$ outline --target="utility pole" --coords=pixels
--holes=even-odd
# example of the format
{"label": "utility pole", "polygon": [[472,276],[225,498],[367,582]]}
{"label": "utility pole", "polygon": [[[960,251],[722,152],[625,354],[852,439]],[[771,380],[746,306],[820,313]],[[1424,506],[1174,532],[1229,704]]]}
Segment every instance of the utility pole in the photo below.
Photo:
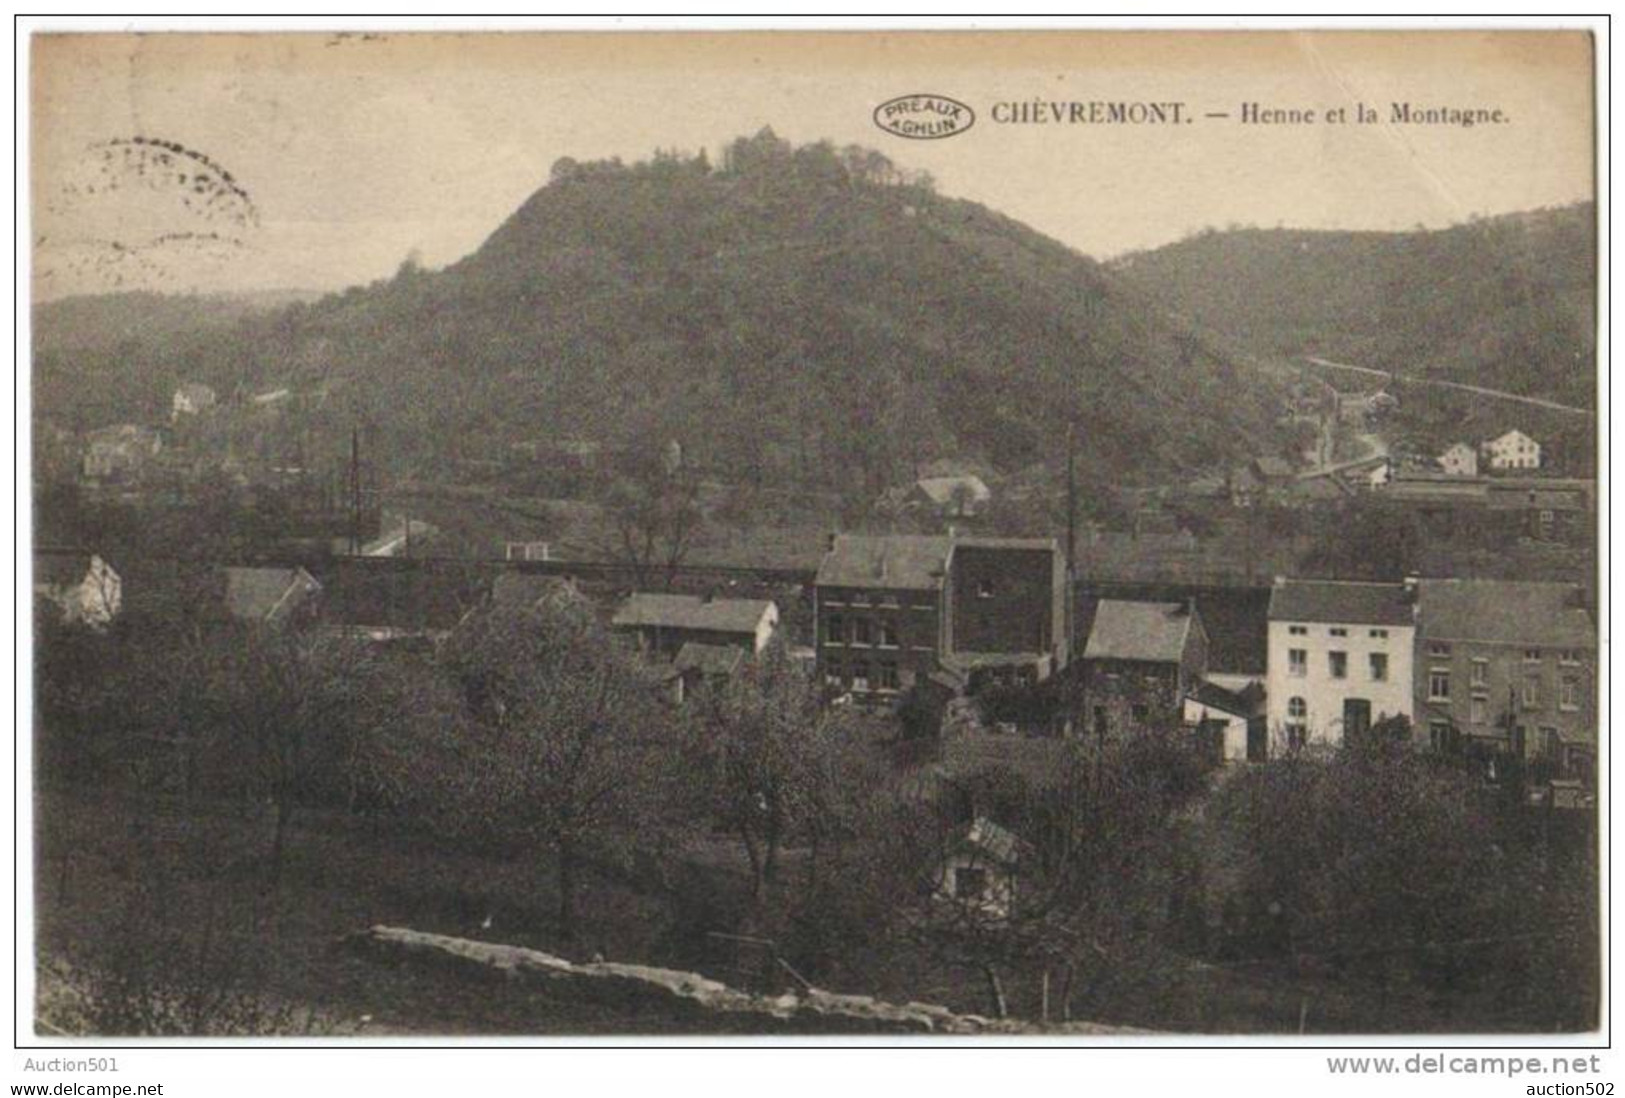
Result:
{"label": "utility pole", "polygon": [[352,555],[359,555],[361,543],[361,493],[359,431],[357,427],[352,427],[350,471],[351,503],[351,526],[350,549]]}
{"label": "utility pole", "polygon": [[1067,657],[1069,661],[1077,655],[1073,650],[1076,643],[1075,629],[1076,575],[1076,531],[1077,519],[1075,422],[1069,418],[1066,437],[1067,457],[1066,480],[1066,512],[1067,523],[1066,538],[1064,627],[1066,631]]}

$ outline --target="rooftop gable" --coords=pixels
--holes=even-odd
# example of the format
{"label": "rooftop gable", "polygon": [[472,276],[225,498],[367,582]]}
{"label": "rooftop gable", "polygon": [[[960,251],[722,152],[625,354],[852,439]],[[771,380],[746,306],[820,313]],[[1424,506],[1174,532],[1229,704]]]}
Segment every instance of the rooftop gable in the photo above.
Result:
{"label": "rooftop gable", "polygon": [[1194,615],[1183,603],[1143,602],[1106,599],[1098,603],[1084,654],[1084,659],[1110,659],[1178,663],[1183,657]]}
{"label": "rooftop gable", "polygon": [[775,606],[768,600],[712,598],[690,595],[638,592],[629,596],[614,613],[612,625],[622,628],[663,628],[748,634],[753,635]]}
{"label": "rooftop gable", "polygon": [[1348,581],[1279,579],[1272,591],[1269,609],[1269,620],[1397,626],[1414,626],[1413,600],[1404,584]]}
{"label": "rooftop gable", "polygon": [[1594,648],[1598,642],[1596,628],[1582,602],[1578,586],[1556,582],[1506,581],[1483,579],[1438,579],[1419,581],[1419,626],[1423,636],[1443,640],[1472,641],[1578,649]]}
{"label": "rooftop gable", "polygon": [[941,584],[953,543],[950,538],[938,536],[898,535],[873,536],[861,535],[838,535],[820,565],[815,582],[822,587],[864,588],[902,590],[937,590]]}

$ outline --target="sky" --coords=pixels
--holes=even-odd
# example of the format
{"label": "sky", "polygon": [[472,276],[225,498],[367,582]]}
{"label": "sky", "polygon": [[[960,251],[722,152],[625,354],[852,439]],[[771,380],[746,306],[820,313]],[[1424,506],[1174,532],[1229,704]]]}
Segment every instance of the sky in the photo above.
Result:
{"label": "sky", "polygon": [[[1164,244],[1210,225],[1397,230],[1585,200],[1593,194],[1592,50],[1587,35],[1562,32],[1105,32],[875,33],[40,35],[32,42],[30,155],[36,299],[110,290],[332,290],[389,276],[409,254],[436,268],[469,254],[540,185],[558,157],[645,159],[657,148],[710,149],[767,125],[795,143],[826,139],[878,148],[903,167],[931,172],[941,193],[977,200],[1100,259]],[[1002,103],[1181,102],[1193,122],[1162,126],[1001,124]],[[949,96],[975,110],[976,123],[953,138],[921,142],[882,132],[871,119],[880,102],[921,92]],[[1505,123],[1470,127],[1392,123],[1393,101],[1424,107],[1501,109]],[[1242,103],[1316,112],[1313,125],[1242,124]],[[1377,109],[1377,122],[1353,122],[1358,101]],[[1331,125],[1324,112],[1341,106],[1350,121]]]}

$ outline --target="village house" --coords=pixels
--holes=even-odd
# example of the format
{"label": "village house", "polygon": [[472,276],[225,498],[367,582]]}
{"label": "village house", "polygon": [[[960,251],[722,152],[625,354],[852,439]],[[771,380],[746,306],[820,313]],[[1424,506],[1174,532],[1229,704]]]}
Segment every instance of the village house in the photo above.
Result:
{"label": "village house", "polygon": [[780,617],[777,606],[769,600],[641,592],[632,594],[617,608],[610,622],[613,631],[634,638],[640,650],[657,659],[674,661],[689,643],[736,648],[748,656],[760,653],[774,636]]}
{"label": "village house", "polygon": [[699,690],[719,687],[736,673],[746,658],[745,650],[738,646],[689,641],[679,649],[664,682],[673,702],[681,704]]}
{"label": "village house", "polygon": [[83,462],[83,475],[90,480],[123,480],[137,475],[163,448],[162,437],[158,431],[135,425],[125,424],[92,431],[87,438]]}
{"label": "village house", "polygon": [[938,899],[960,905],[969,913],[996,920],[1008,919],[1015,901],[1017,878],[1023,856],[1031,851],[1014,833],[984,817],[978,816],[950,844],[943,858],[939,873]]}
{"label": "village house", "polygon": [[1068,663],[1067,580],[1064,557],[1054,539],[964,537],[952,539],[946,566],[947,571],[943,666],[964,675],[972,693],[988,685],[1033,685],[1048,678]]}
{"label": "village house", "polygon": [[1490,469],[1498,471],[1538,469],[1541,465],[1541,445],[1531,437],[1516,429],[1512,429],[1497,438],[1484,442],[1482,446],[1484,458]]}
{"label": "village house", "polygon": [[817,674],[830,688],[868,698],[900,695],[937,670],[943,644],[943,593],[951,544],[947,537],[902,535],[883,536],[838,535],[833,538],[815,577],[815,637]]}
{"label": "village house", "polygon": [[842,535],[834,538],[814,580],[818,675],[830,686],[872,702],[899,695],[941,671],[958,688],[976,691],[993,684],[1030,684],[1046,680],[1069,660],[1064,559],[1054,539]]}
{"label": "village house", "polygon": [[1453,476],[1474,477],[1478,476],[1478,452],[1465,442],[1456,442],[1441,454],[1437,458],[1440,469],[1446,474]]}
{"label": "village house", "polygon": [[916,481],[905,500],[905,505],[925,509],[944,519],[970,519],[981,515],[993,499],[991,491],[981,478],[972,474],[923,477]]}
{"label": "village house", "polygon": [[1265,761],[1267,757],[1266,725],[1260,710],[1264,692],[1262,686],[1252,685],[1237,693],[1211,682],[1199,682],[1183,697],[1183,724],[1196,735],[1198,747],[1206,761],[1213,766]]}
{"label": "village house", "polygon": [[323,586],[303,568],[296,567],[229,567],[225,569],[225,610],[230,618],[251,624],[288,625],[314,617],[316,598]]}
{"label": "village house", "polygon": [[1532,760],[1545,759],[1559,775],[1592,778],[1596,770],[1598,717],[1595,703],[1597,632],[1578,586],[1560,583],[1471,579],[1426,579],[1419,581],[1416,694],[1417,730],[1435,750],[1455,750],[1474,743]]}
{"label": "village house", "polygon": [[1272,752],[1277,742],[1291,750],[1311,743],[1333,745],[1358,737],[1384,718],[1412,717],[1413,652],[1416,629],[1414,591],[1402,584],[1278,578],[1272,591],[1269,609],[1267,712]]}
{"label": "village house", "polygon": [[1082,697],[1089,733],[1102,740],[1115,733],[1144,730],[1181,721],[1185,697],[1202,681],[1206,671],[1208,637],[1194,602],[1151,602],[1104,599],[1095,606],[1082,659]]}
{"label": "village house", "polygon": [[33,590],[36,596],[48,600],[59,608],[65,623],[104,629],[119,613],[122,607],[122,582],[118,573],[102,558],[96,554],[68,549],[43,549],[34,553]]}
{"label": "village house", "polygon": [[178,421],[185,416],[198,416],[214,408],[217,403],[217,395],[211,387],[197,383],[186,383],[177,388],[172,399],[172,420]]}

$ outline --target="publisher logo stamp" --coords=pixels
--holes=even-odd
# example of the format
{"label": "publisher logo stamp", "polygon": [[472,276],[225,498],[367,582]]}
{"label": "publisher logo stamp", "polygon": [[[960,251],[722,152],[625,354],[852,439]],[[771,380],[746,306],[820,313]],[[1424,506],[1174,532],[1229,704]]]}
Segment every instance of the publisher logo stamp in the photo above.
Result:
{"label": "publisher logo stamp", "polygon": [[975,112],[967,105],[949,97],[932,94],[912,94],[891,99],[878,105],[873,112],[874,123],[882,130],[896,136],[914,140],[936,140],[956,136],[971,128],[975,121]]}

